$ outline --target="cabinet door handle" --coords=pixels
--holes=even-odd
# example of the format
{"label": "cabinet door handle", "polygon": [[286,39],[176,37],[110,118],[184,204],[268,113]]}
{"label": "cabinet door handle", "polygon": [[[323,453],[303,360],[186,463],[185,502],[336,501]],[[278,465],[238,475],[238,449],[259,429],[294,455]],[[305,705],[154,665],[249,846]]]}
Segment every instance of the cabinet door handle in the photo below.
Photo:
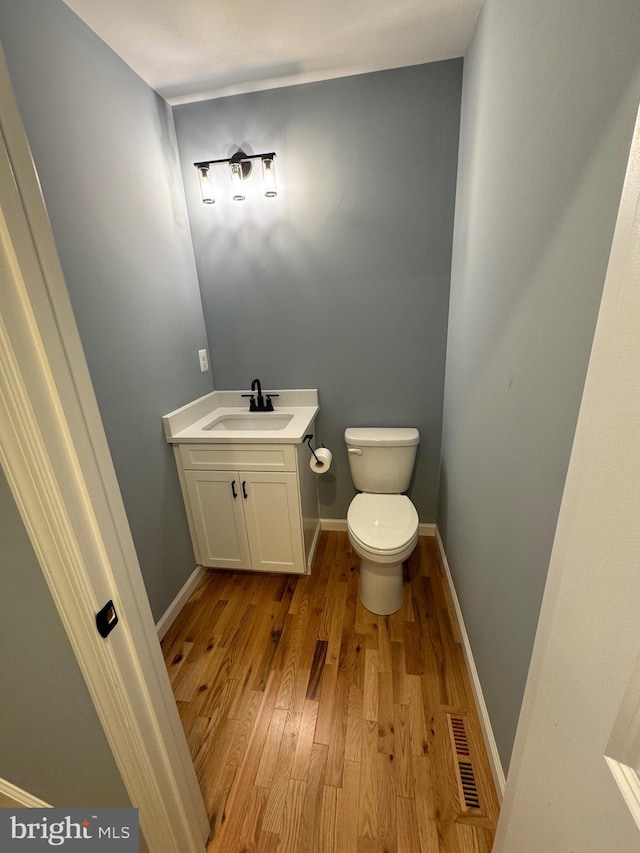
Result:
{"label": "cabinet door handle", "polygon": [[242,486],[243,496],[245,500],[248,498],[247,492],[246,489],[246,481],[242,481]]}
{"label": "cabinet door handle", "polygon": [[237,495],[238,496],[235,489],[235,479],[234,479],[231,484],[232,493],[234,500],[237,499]]}

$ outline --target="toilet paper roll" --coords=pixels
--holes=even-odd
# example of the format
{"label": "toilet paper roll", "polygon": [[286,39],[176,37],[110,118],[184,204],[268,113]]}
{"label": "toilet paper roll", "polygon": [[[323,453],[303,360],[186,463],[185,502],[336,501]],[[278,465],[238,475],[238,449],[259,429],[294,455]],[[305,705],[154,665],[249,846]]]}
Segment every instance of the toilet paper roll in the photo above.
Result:
{"label": "toilet paper roll", "polygon": [[317,459],[312,455],[310,459],[310,466],[311,470],[318,474],[325,473],[330,469],[332,461],[332,454],[329,449],[322,447],[315,450],[315,452]]}

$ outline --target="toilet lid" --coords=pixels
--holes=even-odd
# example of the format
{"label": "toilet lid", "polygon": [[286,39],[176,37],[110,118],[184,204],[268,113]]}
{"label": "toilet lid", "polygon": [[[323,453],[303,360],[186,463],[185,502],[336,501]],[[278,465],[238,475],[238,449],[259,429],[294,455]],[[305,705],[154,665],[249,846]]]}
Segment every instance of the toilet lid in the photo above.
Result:
{"label": "toilet lid", "polygon": [[402,550],[416,535],[419,521],[417,511],[408,497],[404,495],[398,495],[362,493],[357,495],[350,504],[347,514],[347,522],[350,532],[365,546],[382,553]]}

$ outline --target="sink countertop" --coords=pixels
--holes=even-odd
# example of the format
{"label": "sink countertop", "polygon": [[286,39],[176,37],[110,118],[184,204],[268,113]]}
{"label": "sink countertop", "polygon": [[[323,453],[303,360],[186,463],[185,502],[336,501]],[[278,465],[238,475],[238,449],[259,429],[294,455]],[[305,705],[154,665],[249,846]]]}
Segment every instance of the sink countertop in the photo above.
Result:
{"label": "sink countertop", "polygon": [[[274,389],[269,393],[280,395],[273,400],[274,413],[249,413],[249,398],[242,398],[250,391],[214,391],[162,417],[166,439],[170,443],[288,443],[301,443],[319,409],[317,389],[282,390]],[[270,415],[292,415],[291,419],[282,429],[254,429],[212,430],[210,426],[223,416],[254,415],[264,418]],[[262,391],[265,398],[270,391]]]}

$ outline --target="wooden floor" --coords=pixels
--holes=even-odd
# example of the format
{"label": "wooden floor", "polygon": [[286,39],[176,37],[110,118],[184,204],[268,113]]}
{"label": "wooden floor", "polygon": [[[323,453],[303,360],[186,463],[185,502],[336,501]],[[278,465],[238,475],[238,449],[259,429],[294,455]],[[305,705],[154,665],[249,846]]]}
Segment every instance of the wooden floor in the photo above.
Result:
{"label": "wooden floor", "polygon": [[211,571],[201,582],[163,641],[163,651],[212,827],[207,853],[480,853],[491,851],[498,806],[434,539],[423,537],[405,568],[405,603],[399,613],[383,618],[370,613],[358,602],[358,561],[344,533],[323,532],[311,576],[301,577]]}

